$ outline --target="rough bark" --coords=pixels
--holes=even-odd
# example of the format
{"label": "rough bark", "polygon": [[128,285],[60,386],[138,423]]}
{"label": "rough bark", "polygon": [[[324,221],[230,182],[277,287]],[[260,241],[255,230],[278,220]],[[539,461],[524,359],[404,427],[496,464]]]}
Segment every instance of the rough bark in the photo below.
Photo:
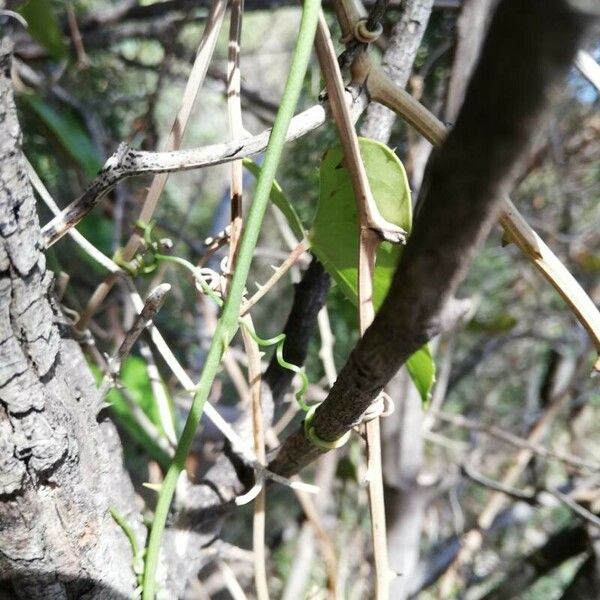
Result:
{"label": "rough bark", "polygon": [[[412,71],[413,64],[429,19],[434,4],[433,0],[409,0],[404,4],[402,16],[394,26],[390,36],[389,45],[384,54],[382,66],[396,84],[401,87],[405,87]],[[389,140],[396,116],[394,112],[381,104],[373,102],[368,107],[366,116],[361,128],[361,135],[385,142]]]}
{"label": "rough bark", "polygon": [[10,77],[10,43],[5,37],[0,43],[0,591],[15,599],[129,598],[136,585],[129,542],[110,514],[109,507],[115,507],[139,533],[144,529],[134,508],[133,488],[122,470],[120,442],[111,423],[97,423],[97,392],[92,377],[77,343],[69,337],[69,330],[52,300],[52,275],[47,271],[33,194],[29,185],[21,149],[21,135],[15,108]]}
{"label": "rough bark", "polygon": [[[383,387],[408,357],[442,329],[448,317],[448,302],[464,277],[475,252],[495,220],[501,199],[508,193],[516,177],[520,162],[538,131],[554,85],[565,76],[590,20],[589,16],[575,10],[565,0],[512,2],[504,0],[497,11],[456,124],[433,161],[429,186],[423,189],[414,227],[394,277],[390,291],[374,322],[354,349],[325,402],[316,410],[313,424],[316,434],[323,440],[336,441],[355,425]],[[311,444],[301,430],[288,438],[272,459],[270,469],[290,476],[325,451]]]}

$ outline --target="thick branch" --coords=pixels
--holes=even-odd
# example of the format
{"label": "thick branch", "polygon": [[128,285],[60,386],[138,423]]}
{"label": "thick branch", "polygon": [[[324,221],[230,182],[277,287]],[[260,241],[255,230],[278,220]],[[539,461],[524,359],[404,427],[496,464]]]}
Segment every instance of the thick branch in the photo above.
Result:
{"label": "thick branch", "polygon": [[[517,3],[505,0],[497,11],[456,125],[434,161],[429,188],[424,190],[413,230],[395,275],[390,292],[376,319],[352,353],[327,399],[317,410],[313,423],[317,436],[333,442],[354,426],[385,384],[411,355],[443,327],[445,305],[462,280],[478,246],[490,229],[502,198],[510,190],[520,160],[528,149],[532,138],[537,132],[553,85],[565,75],[584,33],[586,19],[561,0],[542,3],[533,0]],[[273,458],[271,470],[292,475],[324,451],[315,447],[299,432],[290,437]]]}

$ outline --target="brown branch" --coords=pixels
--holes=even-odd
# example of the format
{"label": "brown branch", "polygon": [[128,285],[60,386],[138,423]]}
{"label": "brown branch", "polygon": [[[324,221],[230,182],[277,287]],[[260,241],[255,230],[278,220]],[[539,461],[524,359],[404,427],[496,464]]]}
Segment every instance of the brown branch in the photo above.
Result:
{"label": "brown branch", "polygon": [[[445,306],[464,277],[476,250],[496,218],[500,202],[512,186],[519,162],[537,131],[552,88],[566,73],[586,29],[587,19],[564,1],[514,3],[504,0],[497,11],[455,127],[446,140],[434,161],[429,186],[424,190],[412,233],[394,277],[390,292],[375,320],[353,351],[325,402],[317,409],[313,423],[316,434],[323,440],[336,441],[355,425],[386,383],[411,354],[443,328]],[[301,430],[291,436],[272,458],[271,469],[282,474],[293,474],[314,460],[323,450],[312,445]]]}

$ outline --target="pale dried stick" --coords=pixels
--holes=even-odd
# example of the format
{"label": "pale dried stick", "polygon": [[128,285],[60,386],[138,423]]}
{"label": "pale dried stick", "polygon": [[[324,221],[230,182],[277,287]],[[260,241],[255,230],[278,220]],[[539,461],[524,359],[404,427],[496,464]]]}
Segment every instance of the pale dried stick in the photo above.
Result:
{"label": "pale dried stick", "polygon": [[223,576],[225,586],[234,600],[248,600],[248,599],[235,574],[229,565],[222,560],[219,560],[217,565]]}
{"label": "pale dried stick", "polygon": [[588,81],[600,92],[600,65],[589,52],[582,50],[578,52],[575,62],[575,65]]}
{"label": "pale dried stick", "polygon": [[[166,145],[167,151],[178,149],[181,144],[197,94],[203,83],[222,23],[227,3],[226,0],[214,0],[211,6],[195,60],[190,73],[183,96],[181,106],[173,124]],[[155,176],[150,187],[139,217],[140,221],[148,223],[154,214],[161,194],[168,178],[167,172]],[[109,275],[101,285],[97,287],[83,313],[77,326],[80,330],[85,328],[91,317],[106,297],[116,281],[114,276]],[[123,261],[130,261],[134,257],[141,242],[141,236],[135,231],[128,241],[122,253]]]}
{"label": "pale dried stick", "polygon": [[[248,360],[248,371],[251,394],[251,408],[254,449],[258,462],[264,465],[266,461],[265,443],[263,414],[261,402],[261,354],[257,343],[252,337],[248,328],[253,326],[249,316],[244,319],[245,324],[241,329]],[[260,475],[256,483],[262,487],[255,500],[253,522],[254,577],[258,600],[269,600],[269,595],[266,568],[265,537],[265,516],[266,494]]]}
{"label": "pale dried stick", "polygon": [[515,435],[494,425],[487,425],[467,418],[461,415],[456,415],[429,408],[429,412],[432,417],[453,425],[473,431],[477,431],[493,437],[518,448],[529,450],[537,455],[549,460],[556,460],[576,469],[596,472],[600,471],[600,462],[587,460],[565,452],[555,451]]}
{"label": "pale dried stick", "polygon": [[[68,229],[68,235],[94,260],[112,274],[118,275],[123,272],[119,266],[101,252],[92,244],[75,228]],[[60,215],[61,211],[28,160],[29,159],[25,159],[29,178],[32,185],[42,200],[54,215]]]}
{"label": "pale dried stick", "polygon": [[[492,495],[477,519],[477,527],[470,530],[463,536],[461,549],[449,567],[440,584],[441,594],[447,593],[457,585],[461,579],[459,571],[460,566],[469,563],[482,544],[484,533],[491,525],[497,515],[504,505],[506,499],[502,493],[498,492]],[[513,464],[501,480],[502,485],[514,487],[535,452],[532,448],[538,445],[551,424],[570,397],[570,381],[562,390],[557,393],[552,402],[542,414],[532,428],[527,437],[527,446],[520,449]],[[585,363],[583,359],[572,378],[572,382],[582,376],[585,368]]]}
{"label": "pale dried stick", "polygon": [[90,66],[90,61],[85,49],[80,31],[78,25],[76,16],[72,2],[69,0],[65,3],[65,7],[67,14],[67,18],[73,44],[76,52],[78,65],[81,68],[86,68]]}
{"label": "pale dried stick", "polygon": [[267,294],[311,246],[306,238],[299,243],[280,266],[276,268],[274,273],[265,284],[258,286],[258,290],[250,299],[245,302],[241,311],[241,316],[246,315],[255,304]]}
{"label": "pale dried stick", "polygon": [[114,384],[115,379],[118,375],[123,361],[130,352],[135,343],[144,329],[149,326],[155,316],[162,306],[171,287],[169,284],[162,284],[151,291],[134,321],[132,327],[126,334],[115,354],[107,360],[108,369],[101,384],[99,394],[99,402],[102,402],[108,392]]}
{"label": "pale dried stick", "polygon": [[[213,0],[194,62],[182,99],[180,108],[171,128],[165,147],[166,151],[176,150],[181,147],[183,139],[195,101],[204,81],[214,50],[222,24],[227,4],[226,0]],[[142,222],[148,223],[154,214],[160,197],[168,179],[168,174],[164,173],[154,177],[150,187],[139,217]],[[124,260],[131,260],[135,254],[141,241],[140,235],[134,232],[125,247],[123,254]]]}
{"label": "pale dried stick", "polygon": [[[107,160],[102,170],[88,186],[82,195],[70,204],[55,218],[42,228],[44,243],[47,247],[52,245],[91,211],[102,197],[120,181],[128,177],[146,173],[161,173],[191,170],[229,162],[256,154],[266,149],[271,130],[267,130],[259,134],[241,140],[192,149],[169,152],[148,152],[135,150],[124,144],[120,145],[116,152]],[[285,140],[292,141],[321,126],[326,120],[327,114],[324,106],[316,105],[293,117],[287,130]],[[363,108],[364,97],[362,95],[356,105],[358,110]]]}
{"label": "pale dried stick", "polygon": [[[325,562],[330,587],[333,591],[335,600],[337,600],[338,594],[340,588],[337,578],[337,560],[334,542],[323,525],[315,501],[308,493],[296,488],[295,493],[306,517],[312,526],[314,530],[320,546],[322,555]],[[280,441],[272,427],[266,433],[265,437],[271,450],[280,445]],[[298,476],[293,476],[292,481],[299,481]]]}
{"label": "pale dried stick", "polygon": [[[359,270],[358,274],[359,324],[362,336],[373,320],[375,315],[373,304],[373,280],[376,251],[382,236],[397,242],[404,239],[404,232],[397,227],[384,221],[380,215],[371,192],[365,168],[360,153],[358,139],[346,99],[345,91],[330,33],[324,17],[321,12],[316,39],[317,53],[326,84],[330,104],[344,152],[345,165],[351,176],[352,186],[357,203],[357,211],[359,219]],[[366,423],[367,460],[369,495],[376,581],[376,599],[381,600],[389,599],[390,571],[388,558],[381,456],[381,444],[379,418],[375,417]]]}
{"label": "pale dried stick", "polygon": [[[227,84],[226,91],[229,127],[232,141],[238,141],[244,137],[245,131],[243,126],[240,93],[241,89],[240,55],[242,23],[244,6],[244,0],[231,0],[231,8],[227,73]],[[241,160],[236,160],[231,163],[231,187],[230,191],[231,203],[229,270],[234,269],[242,226],[243,178],[243,166]]]}

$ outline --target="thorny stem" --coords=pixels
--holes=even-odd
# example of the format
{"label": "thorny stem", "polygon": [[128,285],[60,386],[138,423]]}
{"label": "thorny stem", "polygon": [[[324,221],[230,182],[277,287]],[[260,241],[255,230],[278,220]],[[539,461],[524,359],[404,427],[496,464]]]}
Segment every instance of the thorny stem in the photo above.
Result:
{"label": "thorny stem", "polygon": [[231,281],[230,289],[210,347],[194,399],[172,463],[166,475],[159,494],[154,520],[149,538],[144,577],[143,600],[154,600],[156,586],[155,575],[158,563],[160,546],[167,517],[178,479],[184,468],[186,459],[202,414],[204,405],[217,372],[222,355],[238,328],[238,317],[244,289],[261,226],[285,140],[286,132],[297,103],[308,64],[321,3],[320,0],[306,0],[303,6],[301,23],[288,78],[266,152],[264,165],[258,180],[253,204],[250,209],[240,243],[237,267]]}
{"label": "thorny stem", "polygon": [[[330,33],[323,15],[321,15],[316,40],[319,59],[324,74],[332,110],[344,152],[346,166],[351,176],[352,187],[357,203],[357,212],[359,219],[358,293],[359,299],[359,324],[361,336],[372,322],[375,315],[373,303],[373,280],[376,253],[383,230],[391,225],[383,222],[376,207],[359,149],[358,139],[352,121],[349,109],[345,102],[343,82],[333,46]],[[390,574],[388,557],[381,457],[381,447],[379,418],[375,418],[365,425],[367,451],[368,481],[376,582],[376,600],[387,600],[389,593]]]}

